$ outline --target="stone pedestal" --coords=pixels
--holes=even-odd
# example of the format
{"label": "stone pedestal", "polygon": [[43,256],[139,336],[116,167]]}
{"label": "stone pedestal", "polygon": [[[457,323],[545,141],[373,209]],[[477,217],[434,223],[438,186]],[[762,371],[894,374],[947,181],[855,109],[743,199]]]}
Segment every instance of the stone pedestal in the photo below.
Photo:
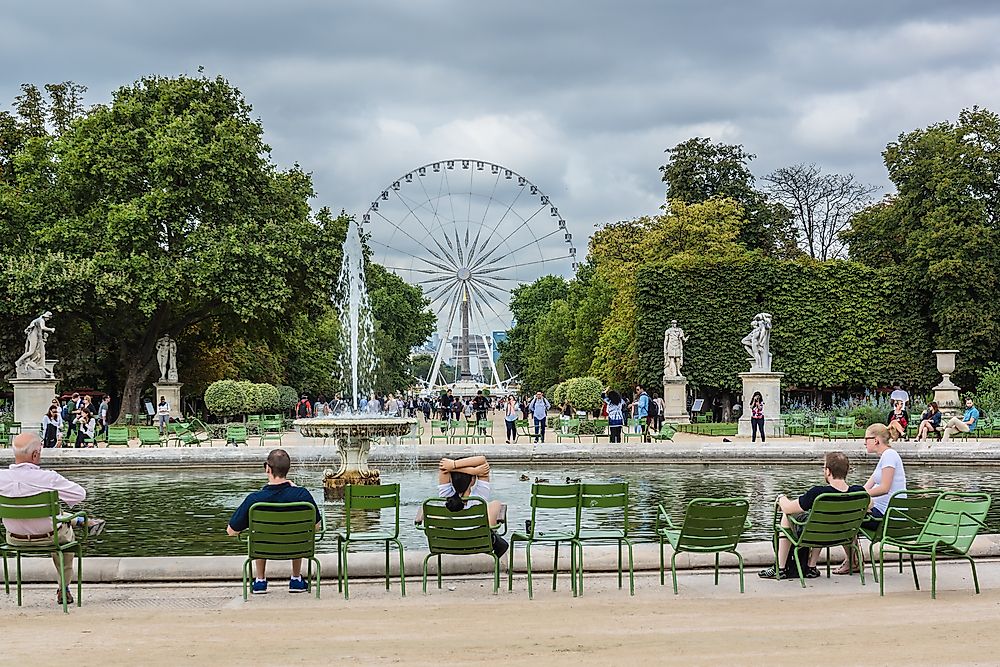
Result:
{"label": "stone pedestal", "polygon": [[158,405],[161,396],[165,397],[170,407],[170,417],[180,419],[182,415],[180,390],[184,383],[172,382],[160,382],[154,384],[155,394],[153,402],[154,408]]}
{"label": "stone pedestal", "polygon": [[664,422],[674,424],[690,424],[690,417],[687,407],[687,379],[681,376],[663,378],[664,386],[663,398],[664,402],[664,413],[663,418]]}
{"label": "stone pedestal", "polygon": [[942,414],[945,419],[963,414],[963,407],[960,396],[960,388],[950,380],[950,375],[955,371],[955,360],[958,350],[932,350],[937,358],[937,370],[942,373],[942,380],[939,384],[932,388],[934,392],[934,400],[937,404]]}
{"label": "stone pedestal", "polygon": [[780,421],[780,386],[783,373],[765,372],[749,372],[738,374],[743,383],[743,412],[738,423],[738,436],[751,436],[750,401],[754,393],[759,391],[762,395],[764,403],[764,431],[766,436],[776,435]]}
{"label": "stone pedestal", "polygon": [[22,433],[40,432],[41,420],[46,414],[53,398],[56,394],[56,386],[59,380],[54,378],[47,378],[43,379],[12,379],[8,381],[13,385],[14,401],[14,420],[21,423]]}

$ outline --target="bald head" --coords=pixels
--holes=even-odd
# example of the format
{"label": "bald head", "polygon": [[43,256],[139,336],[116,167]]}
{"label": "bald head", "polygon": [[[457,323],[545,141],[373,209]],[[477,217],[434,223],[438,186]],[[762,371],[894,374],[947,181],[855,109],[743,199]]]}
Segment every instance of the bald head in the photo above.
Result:
{"label": "bald head", "polygon": [[34,456],[42,450],[42,442],[38,435],[34,433],[23,433],[16,436],[12,442],[12,446],[14,453],[15,463],[19,463],[32,462]]}

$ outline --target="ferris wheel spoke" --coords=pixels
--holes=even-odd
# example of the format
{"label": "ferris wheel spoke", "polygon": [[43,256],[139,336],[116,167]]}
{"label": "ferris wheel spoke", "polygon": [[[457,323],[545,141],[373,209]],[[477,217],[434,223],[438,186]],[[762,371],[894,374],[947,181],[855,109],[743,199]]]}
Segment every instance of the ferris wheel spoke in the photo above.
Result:
{"label": "ferris wheel spoke", "polygon": [[[410,212],[414,219],[416,219],[429,238],[431,238],[445,256],[448,256],[449,260],[453,262],[453,260],[437,240],[434,235],[417,215],[415,211],[396,190],[393,190],[397,198]],[[439,256],[428,248],[428,252],[430,252],[442,261],[446,261],[444,257]]]}
{"label": "ferris wheel spoke", "polygon": [[[490,195],[487,200],[484,212],[476,236],[469,254],[469,263],[471,264],[475,258],[477,249],[481,251],[483,247],[477,247],[479,243],[481,233],[486,225],[486,219],[495,196],[497,187],[500,180],[500,173],[498,169],[496,176]],[[519,193],[524,190],[519,190]]]}
{"label": "ferris wheel spoke", "polygon": [[[492,249],[478,260],[476,266],[480,266],[501,247],[502,247],[507,239],[513,237],[523,228],[540,212],[547,206],[543,204],[529,216],[523,220],[521,224],[509,234],[503,236]],[[540,240],[536,238],[532,229],[528,226],[528,230],[532,236],[533,242],[537,243]],[[555,232],[561,231],[557,229]],[[530,241],[527,245],[531,245]]]}
{"label": "ferris wheel spoke", "polygon": [[495,236],[500,226],[514,207],[521,195],[525,189],[519,186],[517,193],[503,214],[492,229],[485,242],[484,243],[484,249],[489,243],[489,239]]}
{"label": "ferris wheel spoke", "polygon": [[[539,238],[533,236],[532,240],[517,248],[510,250],[508,254],[511,256],[520,251],[533,245],[537,245],[542,241],[562,231],[558,228]],[[495,264],[503,260],[505,256],[502,255],[488,262],[484,265],[482,264],[476,267],[477,272],[485,270],[490,266]]]}
{"label": "ferris wheel spoke", "polygon": [[[454,209],[454,197],[448,197],[451,210],[451,220],[456,226],[456,233],[457,231],[457,216]],[[442,176],[442,180],[447,189],[448,192],[451,192],[451,187],[447,175],[448,168],[446,167],[441,170]],[[456,234],[456,243],[457,241],[457,232]]]}
{"label": "ferris wheel spoke", "polygon": [[456,220],[455,225],[454,233],[456,246],[460,266],[464,265],[464,259],[461,244],[459,239],[457,226],[457,222]]}
{"label": "ferris wheel spoke", "polygon": [[[440,267],[445,270],[455,270],[458,268],[451,257],[441,257],[436,252],[429,248],[421,241],[417,239],[393,221],[388,218],[380,212],[378,212],[379,217],[383,219],[395,229],[418,245],[424,250],[442,262],[451,262],[452,266],[449,267],[436,264],[411,252],[401,252],[405,256],[409,255],[421,259],[431,265]],[[391,248],[388,244],[381,244]],[[402,251],[392,248],[398,252]]]}
{"label": "ferris wheel spoke", "polygon": [[[480,291],[480,288],[474,284],[470,284],[470,288],[477,297],[475,303],[478,310],[485,320],[485,315],[482,310],[481,303],[485,303],[490,310],[500,323],[505,322],[505,319],[495,310],[487,297],[487,293],[484,291]],[[506,307],[504,304],[502,307]]]}
{"label": "ferris wheel spoke", "polygon": [[440,291],[436,296],[431,299],[432,304],[436,302],[441,302],[437,310],[437,314],[440,315],[448,304],[453,300],[455,291],[457,291],[457,286],[458,280],[446,286],[444,290]]}
{"label": "ferris wheel spoke", "polygon": [[[510,305],[496,294],[492,293],[487,290],[483,290],[485,295],[493,300],[499,305],[501,309],[507,308]],[[509,294],[509,292],[505,290],[500,290],[500,294],[505,296]],[[480,281],[477,281],[477,285],[481,287],[484,285]]]}
{"label": "ferris wheel spoke", "polygon": [[[457,263],[454,256],[454,249],[450,252],[442,245],[435,234],[429,230],[425,228],[429,237],[447,259],[446,259],[457,267]],[[440,220],[437,215],[435,210],[425,206],[426,202],[422,204],[415,201],[409,198],[405,198],[401,195],[397,192],[397,196],[402,201],[406,199],[417,205],[417,208],[427,208],[435,218],[435,221],[440,228]],[[428,195],[427,203],[431,200],[430,195]],[[447,242],[447,235],[444,236]],[[420,186],[423,186],[422,181]],[[426,194],[426,187],[424,191]],[[414,218],[416,216],[414,211]]]}
{"label": "ferris wheel spoke", "polygon": [[[558,261],[562,257],[552,257],[550,258],[544,258],[536,261],[519,263],[493,269],[490,271],[500,271],[525,267],[535,265]],[[488,274],[490,272],[488,271],[480,273]]]}
{"label": "ferris wheel spoke", "polygon": [[432,270],[430,269],[397,267],[395,266],[383,265],[383,268],[394,271],[407,272],[414,272],[438,275],[441,271],[436,269]]}
{"label": "ferris wheel spoke", "polygon": [[[374,245],[380,246],[399,254],[404,257],[410,256],[442,271],[447,272],[455,272],[455,268],[446,266],[430,260],[425,257],[415,254],[411,251],[404,251],[381,241],[376,240],[373,238],[369,241]],[[407,271],[412,271],[417,269],[403,269]]]}
{"label": "ferris wheel spoke", "polygon": [[437,275],[437,277],[417,280],[417,284],[439,283],[444,281],[448,281],[455,280],[457,276],[453,275]]}
{"label": "ferris wheel spoke", "polygon": [[491,282],[492,277],[475,276],[471,279],[478,284],[484,287],[503,293],[507,291],[502,287]]}

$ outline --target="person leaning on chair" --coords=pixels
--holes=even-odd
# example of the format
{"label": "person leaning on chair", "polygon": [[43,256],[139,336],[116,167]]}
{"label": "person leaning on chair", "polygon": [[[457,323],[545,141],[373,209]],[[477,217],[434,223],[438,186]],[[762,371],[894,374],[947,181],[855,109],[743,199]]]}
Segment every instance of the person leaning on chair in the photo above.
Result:
{"label": "person leaning on chair", "polygon": [[[849,468],[849,460],[843,452],[830,452],[825,455],[823,473],[826,484],[813,487],[796,499],[792,499],[783,494],[779,495],[775,501],[782,513],[781,525],[786,528],[790,527],[789,515],[797,515],[798,520],[804,520],[817,497],[824,494],[845,493],[866,491],[864,487],[859,485],[847,485],[846,478]],[[795,565],[790,556],[790,542],[782,536],[778,543],[778,563],[783,565],[782,571],[776,571],[774,566],[761,570],[757,575],[762,578],[777,579],[797,577]],[[815,549],[810,552],[807,566],[803,567],[804,577],[817,579],[820,575],[816,565],[821,550]]]}
{"label": "person leaning on chair", "polygon": [[[11,498],[27,497],[46,491],[57,491],[60,501],[71,507],[86,499],[86,491],[82,486],[65,478],[57,472],[40,468],[42,440],[35,433],[23,433],[13,439],[14,461],[7,470],[0,470],[0,496]],[[4,519],[7,543],[13,546],[31,546],[52,545],[52,521],[48,518],[33,519]],[[74,602],[69,587],[73,574],[73,552],[53,553],[52,557],[56,568],[62,567],[66,591],[57,591],[57,603],[62,604],[64,594],[68,605]],[[58,541],[64,544],[75,540],[73,528],[65,522],[58,528]],[[97,519],[88,521],[90,535],[98,535],[103,529],[105,521]]]}
{"label": "person leaning on chair", "polygon": [[[249,514],[251,506],[257,503],[282,503],[307,502],[315,506],[317,527],[319,529],[322,519],[319,509],[309,490],[297,486],[287,478],[290,467],[290,457],[284,449],[275,449],[270,452],[264,465],[264,469],[268,478],[268,483],[261,489],[248,495],[234,513],[227,526],[227,534],[234,536],[249,528]],[[266,559],[254,559],[255,577],[252,587],[252,594],[263,594],[267,592]],[[291,560],[292,576],[289,582],[289,591],[295,593],[308,591],[308,583],[301,576],[302,558]]]}

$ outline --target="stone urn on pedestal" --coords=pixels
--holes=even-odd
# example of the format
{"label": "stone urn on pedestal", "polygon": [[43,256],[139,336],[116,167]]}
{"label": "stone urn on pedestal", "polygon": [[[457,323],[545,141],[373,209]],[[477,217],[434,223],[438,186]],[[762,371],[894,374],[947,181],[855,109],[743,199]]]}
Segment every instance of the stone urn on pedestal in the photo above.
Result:
{"label": "stone urn on pedestal", "polygon": [[324,475],[324,499],[337,500],[344,498],[344,487],[349,484],[366,485],[378,485],[380,481],[379,471],[368,467],[368,458],[373,438],[400,437],[409,434],[417,420],[405,418],[382,418],[378,417],[362,418],[319,418],[296,419],[293,424],[304,437],[309,437],[332,438],[336,444],[341,460],[338,471],[327,471]]}
{"label": "stone urn on pedestal", "polygon": [[942,375],[942,381],[933,388],[934,394],[934,399],[943,415],[950,417],[961,414],[962,410],[960,395],[960,388],[951,381],[950,376],[955,371],[956,356],[960,350],[933,350],[937,363],[937,369]]}

